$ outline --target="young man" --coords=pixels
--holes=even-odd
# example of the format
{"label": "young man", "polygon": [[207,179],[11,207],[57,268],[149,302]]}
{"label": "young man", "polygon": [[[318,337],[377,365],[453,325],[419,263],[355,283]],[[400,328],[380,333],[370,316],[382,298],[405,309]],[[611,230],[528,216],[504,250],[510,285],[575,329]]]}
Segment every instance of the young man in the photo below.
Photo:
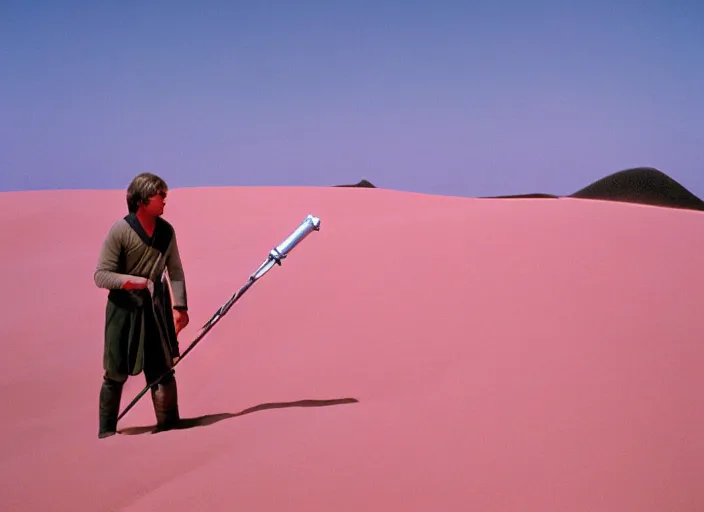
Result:
{"label": "young man", "polygon": [[[115,434],[123,386],[128,377],[143,372],[147,383],[153,382],[165,373],[170,372],[158,385],[150,388],[158,429],[167,428],[179,420],[177,390],[173,367],[179,355],[177,335],[189,323],[184,272],[173,227],[162,218],[168,189],[164,180],[152,173],[144,173],[135,177],[129,186],[126,195],[128,214],[113,224],[103,242],[94,276],[95,285],[109,290],[106,308],[103,365],[104,371],[99,403],[99,439]],[[168,271],[170,283],[163,274]]]}

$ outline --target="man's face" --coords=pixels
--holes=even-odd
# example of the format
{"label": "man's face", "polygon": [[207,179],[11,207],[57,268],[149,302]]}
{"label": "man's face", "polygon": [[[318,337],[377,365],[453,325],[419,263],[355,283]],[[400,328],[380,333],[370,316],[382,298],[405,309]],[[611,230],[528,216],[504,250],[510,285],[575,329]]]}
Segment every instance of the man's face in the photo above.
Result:
{"label": "man's face", "polygon": [[167,191],[163,190],[158,192],[154,195],[149,197],[149,203],[145,207],[146,211],[151,215],[156,216],[161,216],[164,212],[165,205],[166,203]]}

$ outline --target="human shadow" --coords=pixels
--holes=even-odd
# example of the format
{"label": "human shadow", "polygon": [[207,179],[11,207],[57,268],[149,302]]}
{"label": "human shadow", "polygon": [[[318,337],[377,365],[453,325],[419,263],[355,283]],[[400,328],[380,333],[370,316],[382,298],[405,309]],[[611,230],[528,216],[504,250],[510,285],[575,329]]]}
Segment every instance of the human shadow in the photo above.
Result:
{"label": "human shadow", "polygon": [[124,429],[118,429],[117,433],[124,435],[139,435],[151,433],[153,434],[169,430],[181,430],[212,425],[224,420],[264,410],[297,407],[320,407],[347,404],[358,403],[358,400],[354,398],[344,398],[340,399],[331,399],[323,400],[307,399],[290,402],[277,402],[260,404],[243,410],[236,413],[222,413],[212,414],[191,418],[182,418],[174,425],[160,430],[156,425],[148,426],[129,427]]}

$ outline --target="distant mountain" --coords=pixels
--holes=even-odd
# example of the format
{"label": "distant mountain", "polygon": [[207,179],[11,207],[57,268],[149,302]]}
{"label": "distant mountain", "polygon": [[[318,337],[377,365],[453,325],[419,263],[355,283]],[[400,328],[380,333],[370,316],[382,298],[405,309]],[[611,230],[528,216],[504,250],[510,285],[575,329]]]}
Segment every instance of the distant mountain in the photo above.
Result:
{"label": "distant mountain", "polygon": [[704,201],[692,193],[678,182],[657,169],[646,167],[641,167],[620,171],[600,179],[568,196],[574,198],[619,201],[675,208],[699,210],[704,211]]}
{"label": "distant mountain", "polygon": [[350,184],[334,185],[334,187],[345,187],[366,188],[378,188],[366,179],[362,179],[361,181],[355,184]]}
{"label": "distant mountain", "polygon": [[531,193],[527,194],[508,195],[496,196],[488,196],[483,198],[494,198],[496,199],[509,198],[513,199],[518,198],[558,198],[558,196],[550,194],[542,193]]}

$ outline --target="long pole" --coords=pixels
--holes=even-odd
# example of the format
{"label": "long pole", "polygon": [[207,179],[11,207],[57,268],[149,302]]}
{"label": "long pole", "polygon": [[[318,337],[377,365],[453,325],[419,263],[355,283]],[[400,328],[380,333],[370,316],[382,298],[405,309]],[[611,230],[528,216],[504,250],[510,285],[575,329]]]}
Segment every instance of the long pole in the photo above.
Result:
{"label": "long pole", "polygon": [[118,421],[124,417],[149,390],[153,386],[159,384],[195,347],[205,336],[253,284],[262,277],[275,265],[279,265],[296,246],[312,232],[320,230],[320,219],[309,214],[300,225],[280,244],[270,251],[266,259],[255,272],[250,275],[246,283],[222,305],[200,329],[196,337],[175,363],[170,370],[161,375],[158,379],[146,385],[120,414],[117,419]]}

